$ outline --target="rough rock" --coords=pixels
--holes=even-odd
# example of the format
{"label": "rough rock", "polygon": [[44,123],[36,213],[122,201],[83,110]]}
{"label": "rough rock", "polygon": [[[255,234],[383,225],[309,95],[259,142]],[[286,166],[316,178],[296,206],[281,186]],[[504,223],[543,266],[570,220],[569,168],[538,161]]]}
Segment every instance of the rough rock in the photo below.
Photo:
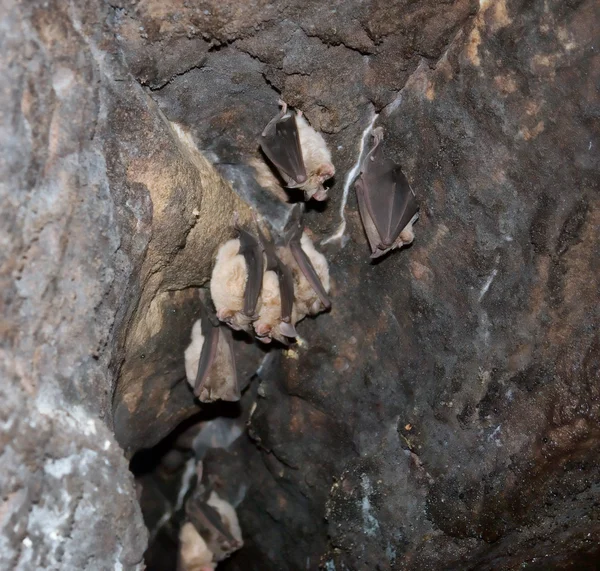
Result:
{"label": "rough rock", "polygon": [[[159,440],[184,418],[200,410],[183,380],[183,352],[189,340],[188,324],[198,309],[198,289],[209,277],[212,257],[219,243],[232,235],[234,211],[242,222],[249,220],[249,210],[192,143],[183,128],[169,122],[125,67],[116,47],[113,22],[117,9],[105,3],[8,2],[1,6],[2,83],[0,102],[2,157],[0,164],[0,241],[1,329],[0,382],[2,526],[0,567],[23,569],[61,568],[140,569],[147,538],[127,462],[117,441],[130,453]],[[149,368],[138,367],[142,352],[147,351]],[[185,313],[187,321],[168,321],[173,313]],[[139,405],[145,414],[130,415]]]}
{"label": "rough rock", "polygon": [[[286,353],[278,368],[264,375],[263,391],[249,429],[262,454],[248,459],[251,485],[239,511],[247,546],[228,563],[228,569],[326,568],[371,569],[512,568],[522,565],[588,565],[598,541],[598,309],[598,158],[597,103],[598,59],[593,42],[599,13],[594,1],[533,3],[500,0],[472,2],[327,3],[286,2],[250,8],[210,2],[195,12],[172,9],[179,34],[190,25],[209,43],[206,59],[187,73],[169,72],[171,80],[151,94],[167,117],[187,125],[197,146],[224,163],[241,162],[255,151],[257,134],[274,113],[277,97],[301,108],[315,126],[326,133],[339,172],[326,210],[311,213],[310,226],[323,238],[344,227],[338,213],[343,212],[346,234],[329,241],[335,296],[333,312],[299,326],[306,343]],[[402,164],[422,204],[415,245],[371,265],[352,191],[344,203],[344,179],[356,161],[361,135],[376,111],[386,132],[386,151]],[[163,25],[165,15],[148,2],[126,16],[155,31],[154,41],[169,44],[175,24]],[[199,102],[220,95],[211,107]],[[126,35],[129,47],[142,40]],[[135,53],[124,46],[126,60]]]}
{"label": "rough rock", "polygon": [[[216,246],[231,235],[234,210],[248,221],[248,209],[219,175],[221,171],[260,210],[269,202],[254,197],[245,161],[257,151],[256,136],[276,111],[278,97],[301,109],[329,141],[338,173],[327,204],[309,212],[308,225],[326,244],[332,271],[334,310],[298,326],[305,342],[265,362],[248,440],[214,458],[230,488],[235,472],[248,488],[238,509],[246,546],[223,569],[434,569],[591,568],[599,553],[599,453],[598,227],[600,223],[597,30],[600,18],[595,0],[531,2],[513,0],[278,2],[119,0],[110,4],[7,2],[2,5],[2,122],[0,272],[3,344],[0,362],[3,460],[2,559],[16,568],[139,568],[146,539],[125,460],[110,431],[128,455],[156,443],[198,409],[185,382],[182,357]],[[361,136],[375,116],[386,131],[385,152],[400,161],[422,205],[414,245],[371,265],[349,177],[357,161]],[[255,346],[237,343],[248,379],[263,355]]]}

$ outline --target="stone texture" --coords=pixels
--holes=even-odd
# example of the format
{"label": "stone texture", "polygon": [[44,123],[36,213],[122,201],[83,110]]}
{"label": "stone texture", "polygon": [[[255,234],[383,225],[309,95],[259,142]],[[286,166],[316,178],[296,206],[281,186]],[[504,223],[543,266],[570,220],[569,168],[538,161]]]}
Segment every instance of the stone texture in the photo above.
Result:
{"label": "stone texture", "polygon": [[[239,509],[246,545],[223,569],[504,569],[593,568],[599,537],[598,267],[599,179],[597,4],[594,0],[527,2],[523,0],[354,2],[117,1],[112,3],[6,2],[2,6],[2,124],[0,256],[2,473],[2,563],[17,568],[139,568],[146,539],[126,463],[110,431],[128,455],[157,443],[181,421],[199,411],[184,380],[182,356],[216,246],[232,234],[233,212],[248,221],[248,210],[208,161],[214,162],[261,211],[268,202],[254,196],[244,162],[257,151],[256,137],[275,112],[278,96],[301,108],[330,143],[338,172],[329,203],[309,211],[308,223],[318,238],[339,234],[327,244],[333,279],[334,310],[298,326],[305,342],[264,362],[248,440],[214,456],[211,466],[232,489],[249,486]],[[352,190],[345,201],[344,182],[357,159],[361,134],[376,112],[386,131],[386,151],[401,162],[422,204],[414,245],[371,265]],[[249,378],[264,354],[241,340],[235,344],[244,378]]]}
{"label": "stone texture", "polygon": [[[224,567],[230,569],[336,569],[404,569],[552,567],[590,567],[598,542],[598,285],[598,162],[597,97],[598,65],[593,36],[600,16],[594,1],[537,4],[500,0],[493,2],[404,3],[280,3],[248,12],[207,2],[198,30],[211,45],[204,63],[152,93],[166,116],[188,125],[196,144],[221,162],[242,161],[256,150],[255,137],[273,114],[278,95],[301,108],[331,143],[338,172],[326,210],[308,213],[311,227],[324,238],[338,228],[344,178],[356,160],[361,133],[376,110],[387,134],[386,150],[401,162],[422,204],[415,245],[370,265],[353,192],[344,211],[347,236],[329,243],[335,298],[333,312],[299,326],[306,343],[260,371],[264,384],[249,428],[262,453],[239,452],[233,465],[243,456],[252,482],[240,511],[247,546]],[[128,17],[157,22],[149,3]],[[222,98],[207,108],[199,103],[217,92]],[[177,26],[189,20],[183,10]]]}
{"label": "stone texture", "polygon": [[[147,539],[127,462],[113,436],[129,453],[158,441],[184,418],[200,411],[184,381],[183,354],[198,305],[198,289],[208,278],[216,246],[232,234],[234,211],[243,223],[249,219],[248,209],[190,141],[184,129],[168,121],[123,64],[115,44],[114,21],[118,9],[103,3],[6,2],[1,5],[2,81],[0,108],[2,149],[0,184],[0,286],[1,333],[0,382],[2,526],[0,567],[23,569],[141,569]],[[148,367],[139,366],[145,351]],[[175,322],[172,315],[186,315]]]}

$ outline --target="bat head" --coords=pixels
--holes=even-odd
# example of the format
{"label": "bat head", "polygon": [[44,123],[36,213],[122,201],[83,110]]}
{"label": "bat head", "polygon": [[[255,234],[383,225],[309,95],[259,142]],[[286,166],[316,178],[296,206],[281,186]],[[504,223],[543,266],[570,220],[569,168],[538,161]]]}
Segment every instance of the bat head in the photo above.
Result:
{"label": "bat head", "polygon": [[255,316],[249,316],[245,315],[241,312],[237,312],[226,308],[223,308],[218,310],[216,314],[218,319],[222,322],[226,324],[232,329],[236,331],[249,331],[251,323],[255,318]]}
{"label": "bat head", "polygon": [[301,187],[304,190],[305,200],[313,199],[319,201],[323,201],[327,199],[327,189],[325,188],[323,183],[327,180],[333,177],[335,173],[335,169],[332,163],[327,162],[317,168],[311,175],[306,184]]}

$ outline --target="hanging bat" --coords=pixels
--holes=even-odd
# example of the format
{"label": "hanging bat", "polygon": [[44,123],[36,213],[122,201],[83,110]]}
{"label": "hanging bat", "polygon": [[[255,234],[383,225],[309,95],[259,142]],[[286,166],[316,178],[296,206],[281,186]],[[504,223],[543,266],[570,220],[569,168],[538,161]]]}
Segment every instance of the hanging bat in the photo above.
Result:
{"label": "hanging bat", "polygon": [[331,160],[331,154],[323,137],[310,126],[301,112],[288,111],[287,104],[280,99],[281,112],[269,122],[259,138],[260,145],[264,153],[282,178],[286,187],[302,189],[304,193],[305,200],[314,199],[320,201],[327,199],[327,191],[322,183],[335,175],[335,169]]}
{"label": "hanging bat", "polygon": [[328,295],[330,285],[329,280],[329,269],[325,257],[315,249],[313,242],[303,230],[302,217],[303,207],[299,204],[294,207],[285,230],[285,243],[292,255],[296,267],[299,271],[294,272],[295,296],[299,314],[309,314],[313,315],[331,307],[331,302]]}
{"label": "hanging bat", "polygon": [[213,554],[202,537],[191,522],[186,522],[181,528],[179,535],[180,544],[177,571],[214,571],[217,565],[213,561]]}
{"label": "hanging bat", "polygon": [[378,258],[391,250],[411,243],[414,239],[412,227],[418,216],[418,205],[413,191],[399,165],[384,157],[381,146],[383,135],[382,127],[373,130],[374,145],[364,160],[360,176],[355,184],[360,214],[370,246],[372,259]]}
{"label": "hanging bat", "polygon": [[265,235],[257,224],[259,239],[264,251],[266,259],[266,270],[263,276],[262,289],[262,304],[258,314],[258,318],[254,323],[254,327],[257,338],[264,343],[269,343],[273,338],[283,343],[287,343],[285,338],[297,336],[294,326],[295,322],[294,293],[294,282],[291,270],[278,258],[273,241]]}
{"label": "hanging bat", "polygon": [[186,516],[189,521],[203,538],[215,561],[221,561],[243,546],[241,530],[235,509],[225,500],[221,498],[213,491],[206,490],[202,486],[191,494],[186,503]]}
{"label": "hanging bat", "polygon": [[240,400],[240,393],[233,351],[231,332],[225,328],[213,325],[203,305],[201,305],[201,318],[193,324],[191,342],[185,352],[185,358],[186,378],[194,390],[194,394],[202,402],[213,402],[217,400],[236,401]]}
{"label": "hanging bat", "polygon": [[262,285],[263,267],[264,262],[261,246],[255,237],[235,225],[239,235],[238,239],[230,240],[221,246],[218,252],[210,283],[211,296],[217,312],[218,319],[226,323],[233,329],[237,330],[252,331],[251,322],[257,318],[257,310],[260,303],[260,293]]}

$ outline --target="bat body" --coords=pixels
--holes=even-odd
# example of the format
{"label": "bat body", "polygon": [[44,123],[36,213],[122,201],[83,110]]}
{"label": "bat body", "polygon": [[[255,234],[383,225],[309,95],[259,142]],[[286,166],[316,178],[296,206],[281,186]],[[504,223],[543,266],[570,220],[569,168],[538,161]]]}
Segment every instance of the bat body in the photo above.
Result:
{"label": "bat body", "polygon": [[[288,338],[297,336],[294,326],[298,320],[297,310],[295,304],[293,304],[290,313],[289,322],[282,321],[282,306],[280,286],[280,279],[276,272],[270,270],[265,272],[263,278],[262,303],[258,318],[254,323],[254,327],[257,339],[264,343],[269,343],[274,339],[284,344],[289,344]],[[293,293],[293,276],[291,279]]]}
{"label": "bat body", "polygon": [[215,326],[211,323],[204,309],[201,318],[194,323],[192,330],[191,343],[185,351],[185,366],[187,380],[194,390],[194,394],[202,402],[213,402],[217,400],[236,401],[240,398],[237,376],[232,344],[231,333],[226,329]]}
{"label": "bat body", "polygon": [[238,227],[239,238],[227,242],[221,246],[218,252],[212,274],[210,288],[218,319],[226,323],[236,330],[251,331],[251,323],[256,317],[260,299],[263,270],[263,257],[261,245],[252,235]]}
{"label": "bat body", "polygon": [[414,239],[412,227],[418,216],[418,206],[414,194],[400,166],[385,157],[382,150],[383,130],[379,128],[373,131],[375,144],[366,157],[361,169],[361,174],[355,185],[360,214],[371,249],[371,258],[378,258],[391,250],[411,243]]}
{"label": "bat body", "polygon": [[301,205],[296,205],[285,230],[285,244],[293,259],[285,262],[293,269],[295,288],[295,297],[299,313],[312,315],[318,313],[323,309],[330,309],[331,303],[328,294],[330,285],[328,265],[325,257],[315,250],[313,242],[303,230],[302,217],[303,209]]}
{"label": "bat body", "polygon": [[263,276],[262,289],[262,300],[261,307],[258,313],[258,318],[254,323],[254,328],[258,339],[267,344],[272,338],[287,344],[286,337],[295,337],[297,334],[295,330],[294,283],[292,272],[278,257],[274,243],[261,230],[257,223],[259,239],[264,251],[266,259],[266,270]]}
{"label": "bat body", "polygon": [[[289,262],[293,275],[295,287],[295,302],[299,320],[308,315],[315,315],[326,309],[330,308],[331,304],[328,295],[330,288],[329,268],[325,256],[317,251],[312,241],[307,234],[303,232],[299,244],[294,244],[294,249],[289,248],[293,258]],[[285,261],[283,253],[280,257]]]}
{"label": "bat body", "polygon": [[327,192],[323,185],[325,181],[334,176],[335,169],[331,160],[331,154],[322,135],[310,126],[301,112],[288,111],[286,103],[280,100],[281,112],[269,123],[259,138],[260,145],[263,151],[275,168],[288,188],[297,188],[303,190],[306,201],[312,198],[319,201],[327,199]]}
{"label": "bat body", "polygon": [[217,314],[218,319],[228,324],[234,329],[247,331],[251,330],[251,318],[244,314],[245,290],[248,277],[248,271],[246,261],[243,255],[239,253],[241,244],[239,239],[234,239],[226,242],[219,248],[211,277],[210,288],[211,295]]}
{"label": "bat body", "polygon": [[213,491],[207,496],[206,492],[202,489],[193,493],[186,503],[186,514],[188,519],[202,539],[206,547],[206,551],[210,552],[213,561],[218,562],[223,560],[236,550],[240,549],[243,545],[241,530],[235,509],[225,500],[219,497],[217,493]]}
{"label": "bat body", "polygon": [[178,571],[214,571],[216,565],[213,561],[213,554],[202,537],[191,522],[186,522],[182,527],[179,534],[179,538],[180,542],[179,551]]}

